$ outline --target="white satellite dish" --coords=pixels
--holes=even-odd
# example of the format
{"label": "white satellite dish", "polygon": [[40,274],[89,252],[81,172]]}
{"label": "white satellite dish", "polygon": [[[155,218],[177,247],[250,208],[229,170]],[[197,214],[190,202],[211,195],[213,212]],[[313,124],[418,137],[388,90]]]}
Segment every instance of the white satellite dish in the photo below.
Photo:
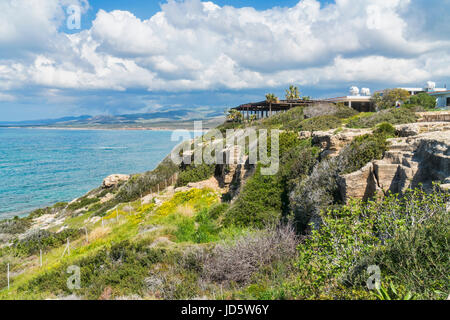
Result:
{"label": "white satellite dish", "polygon": [[371,92],[369,88],[362,88],[361,90],[361,94],[364,96],[370,96],[371,94]]}
{"label": "white satellite dish", "polygon": [[353,96],[358,96],[360,91],[359,92],[359,88],[355,86],[352,86],[350,89],[350,95]]}
{"label": "white satellite dish", "polygon": [[426,84],[425,90],[426,89],[428,91],[434,91],[434,90],[436,87],[436,83],[431,81],[428,81]]}

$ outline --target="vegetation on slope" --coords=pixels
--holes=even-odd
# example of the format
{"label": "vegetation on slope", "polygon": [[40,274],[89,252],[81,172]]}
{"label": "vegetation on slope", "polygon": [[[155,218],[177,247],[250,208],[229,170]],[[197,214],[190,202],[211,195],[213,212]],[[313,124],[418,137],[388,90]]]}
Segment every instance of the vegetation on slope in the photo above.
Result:
{"label": "vegetation on slope", "polygon": [[[342,105],[334,107],[296,108],[259,121],[246,122],[237,113],[231,114],[233,120],[218,127],[222,132],[254,125],[259,128],[284,130],[280,136],[280,167],[276,176],[261,175],[262,164],[258,164],[231,203],[214,189],[193,189],[173,194],[166,190],[151,201],[141,202],[141,196],[154,192],[178,172],[177,187],[208,179],[214,174],[214,166],[175,166],[168,157],[153,171],[133,176],[130,180],[110,189],[96,189],[74,202],[36,211],[29,217],[0,223],[0,232],[12,238],[29,230],[34,218],[56,213],[56,217],[66,217],[63,228],[56,226],[46,231],[32,233],[0,249],[0,299],[31,299],[60,298],[70,295],[88,299],[141,298],[150,299],[189,299],[203,297],[218,299],[380,299],[389,294],[392,298],[445,299],[449,291],[448,262],[449,217],[446,208],[450,196],[436,188],[430,195],[420,189],[407,191],[404,195],[390,195],[381,200],[351,201],[347,206],[342,203],[336,181],[338,175],[355,171],[374,159],[380,159],[388,146],[387,139],[395,135],[393,124],[413,122],[417,119],[411,108],[387,109],[377,113],[360,114]],[[312,131],[334,129],[344,125],[354,128],[373,128],[373,133],[358,137],[333,158],[323,156],[310,139],[299,140],[298,130]],[[379,266],[382,276],[381,291],[369,290],[366,285],[369,276],[367,268],[372,265]],[[67,268],[73,265],[81,267],[81,288],[72,290],[67,287]],[[11,291],[5,290],[7,263],[13,275]],[[39,265],[39,251],[43,249],[43,267]],[[67,238],[70,242],[70,252],[65,250]]]}

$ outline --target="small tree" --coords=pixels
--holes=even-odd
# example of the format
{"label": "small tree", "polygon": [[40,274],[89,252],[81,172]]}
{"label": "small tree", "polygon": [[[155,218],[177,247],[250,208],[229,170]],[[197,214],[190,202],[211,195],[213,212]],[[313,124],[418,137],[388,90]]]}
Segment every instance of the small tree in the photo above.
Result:
{"label": "small tree", "polygon": [[230,109],[229,111],[228,109],[227,120],[227,121],[232,122],[236,122],[240,123],[243,121],[243,117],[242,113],[234,109]]}
{"label": "small tree", "polygon": [[267,95],[266,93],[266,100],[268,104],[269,102],[269,107],[270,111],[269,112],[271,116],[272,114],[272,104],[274,103],[278,103],[279,99],[272,93],[268,93]]}
{"label": "small tree", "polygon": [[374,94],[371,99],[377,110],[390,108],[395,106],[398,101],[404,102],[408,100],[410,96],[409,92],[403,89],[396,88],[394,89],[388,89],[384,90],[382,94],[378,93]]}
{"label": "small tree", "polygon": [[436,106],[436,99],[428,94],[426,93],[420,93],[416,95],[410,97],[409,102],[409,104],[421,106],[425,108],[435,108]]}
{"label": "small tree", "polygon": [[300,95],[300,93],[298,87],[294,86],[295,85],[290,85],[289,89],[286,90],[286,96],[285,94],[286,100],[294,100],[299,99]]}

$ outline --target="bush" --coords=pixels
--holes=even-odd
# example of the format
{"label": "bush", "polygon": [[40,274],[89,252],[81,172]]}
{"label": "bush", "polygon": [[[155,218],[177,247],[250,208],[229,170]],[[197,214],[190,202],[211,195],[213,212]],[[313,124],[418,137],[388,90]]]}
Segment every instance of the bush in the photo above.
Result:
{"label": "bush", "polygon": [[374,131],[374,134],[379,135],[383,135],[387,137],[395,137],[396,135],[396,129],[391,124],[387,122],[384,122],[377,125]]}
{"label": "bush", "polygon": [[316,104],[306,107],[303,112],[304,114],[307,119],[316,117],[325,116],[330,116],[335,114],[338,110],[338,106],[332,103],[319,103],[321,104]]}
{"label": "bush", "polygon": [[341,202],[341,196],[339,192],[337,181],[339,175],[353,172],[360,169],[369,162],[375,159],[380,159],[388,146],[385,135],[381,133],[371,135],[367,134],[354,139],[351,144],[344,148],[337,157],[323,160],[313,168],[310,176],[296,183],[296,185],[290,195],[290,206],[296,217],[297,227],[301,230],[306,230],[309,223],[313,221],[316,225],[321,223],[321,219],[319,215],[320,211],[325,208]]}
{"label": "bush", "polygon": [[304,140],[298,145],[290,149],[283,154],[280,160],[281,165],[280,168],[280,173],[286,185],[292,186],[292,184],[297,183],[302,179],[310,175],[313,168],[317,161],[319,155],[320,149],[316,147],[311,147],[311,141],[310,139]]}
{"label": "bush", "polygon": [[368,134],[361,136],[355,138],[349,146],[340,151],[340,155],[342,168],[341,173],[346,174],[359,170],[372,160],[381,159],[388,146],[387,138],[385,130],[391,131],[390,128],[382,127],[374,134]]}
{"label": "bush", "polygon": [[212,205],[208,210],[208,215],[210,219],[216,220],[223,216],[224,213],[229,209],[230,205],[227,203],[217,203],[219,204]]}
{"label": "bush", "polygon": [[15,240],[12,247],[5,249],[8,250],[15,255],[20,256],[29,256],[37,253],[41,250],[46,251],[60,246],[66,243],[67,239],[71,239],[72,240],[76,239],[82,235],[84,231],[77,229],[66,229],[59,233],[53,233],[46,230],[40,230],[28,236],[22,240]]}
{"label": "bush", "polygon": [[292,130],[298,127],[298,125],[304,118],[303,111],[303,107],[295,107],[285,112],[278,113],[268,118],[262,120],[262,126],[266,127],[270,127],[279,128],[283,130]]}
{"label": "bush", "polygon": [[353,118],[347,123],[347,127],[352,128],[371,128],[375,126],[380,123],[387,122],[393,125],[399,124],[412,123],[416,122],[418,118],[413,111],[406,108],[398,108],[392,109],[383,110],[377,113],[359,117]]}
{"label": "bush", "polygon": [[[38,275],[28,282],[18,288],[18,291],[33,292],[43,292],[50,293],[54,296],[60,294],[66,295],[74,293],[68,289],[66,284],[67,278],[66,270],[69,265],[78,265],[81,269],[82,281],[82,285],[81,289],[77,290],[76,294],[86,299],[98,299],[108,286],[111,290],[112,298],[119,296],[135,294],[142,295],[146,290],[145,279],[149,274],[149,270],[154,264],[161,263],[174,263],[180,260],[180,256],[164,250],[149,248],[147,243],[143,242],[135,243],[131,243],[128,241],[123,241],[112,245],[110,248],[104,248],[92,255],[75,261],[67,262],[62,262],[60,266],[51,269]],[[177,298],[192,298],[188,295],[186,296],[177,296]],[[165,290],[165,284],[161,284]]]}
{"label": "bush", "polygon": [[428,94],[429,93],[419,93],[419,94],[411,96],[409,100],[409,104],[414,105],[420,106],[426,109],[432,109],[436,107],[436,99]]}
{"label": "bush", "polygon": [[13,220],[8,220],[0,222],[0,234],[19,234],[25,232],[31,225],[31,219],[11,219]]}
{"label": "bush", "polygon": [[[448,215],[446,211],[446,204],[450,199],[449,194],[444,194],[437,190],[431,194],[427,194],[421,190],[408,191],[402,198],[392,194],[379,202],[370,201],[366,203],[355,201],[339,209],[329,210],[322,214],[323,223],[320,228],[312,229],[311,235],[299,247],[299,258],[297,266],[304,274],[299,281],[304,298],[317,298],[326,292],[343,284],[364,286],[369,275],[364,274],[357,282],[355,275],[366,269],[368,264],[378,264],[395,276],[400,283],[417,292],[446,289],[448,293],[448,258],[444,252],[448,252],[448,244],[444,239],[448,238]],[[367,257],[384,257],[381,260]],[[349,270],[353,270],[353,274],[349,277]],[[437,231],[435,235],[431,235],[432,231]],[[361,266],[361,259],[365,261]],[[422,276],[429,276],[428,280]]]}
{"label": "bush", "polygon": [[226,213],[224,222],[228,225],[232,224],[238,226],[245,227],[249,226],[262,227],[268,223],[274,223],[280,220],[282,206],[281,195],[283,191],[283,187],[280,179],[278,175],[268,175],[266,176],[261,174],[261,165],[259,164],[254,175],[246,182],[237,200]]}
{"label": "bush", "polygon": [[248,283],[253,274],[265,266],[269,266],[275,262],[284,261],[288,261],[296,256],[296,248],[298,244],[298,239],[293,228],[287,224],[287,226],[273,227],[243,236],[232,243],[220,243],[205,257],[203,267],[203,276],[206,280],[211,281],[228,284],[236,283],[241,284]]}
{"label": "bush", "polygon": [[100,199],[96,197],[92,198],[84,197],[80,199],[73,203],[69,204],[67,208],[72,211],[76,211],[77,210],[88,206],[94,203],[96,203],[100,201]]}
{"label": "bush", "polygon": [[346,119],[354,116],[358,114],[359,112],[352,108],[344,105],[345,104],[339,103],[337,105],[337,110],[333,115],[341,119]]}
{"label": "bush", "polygon": [[[147,172],[143,174],[135,175],[123,185],[120,188],[115,200],[117,202],[129,202],[134,201],[139,198],[142,194],[146,194],[151,192],[155,190],[157,186],[161,184],[165,181],[170,179],[173,175],[179,171],[179,167],[175,165],[169,155],[159,164],[155,170]],[[111,206],[108,203],[104,206]]]}
{"label": "bush", "polygon": [[322,115],[324,116],[320,116],[304,120],[300,123],[300,125],[298,129],[300,131],[308,131],[312,132],[317,131],[324,131],[337,128],[342,124],[341,120],[337,117],[333,115]]}
{"label": "bush", "polygon": [[[448,257],[450,250],[448,239],[450,239],[450,224],[449,215],[442,211],[422,224],[407,231],[399,232],[395,238],[395,241],[390,241],[385,248],[377,250],[364,259],[365,261],[370,260],[370,263],[380,266],[384,279],[388,278],[404,287],[406,291],[418,293],[420,298],[437,299],[446,299],[448,291],[450,293],[450,279],[448,272],[450,265]],[[439,294],[437,291],[446,293],[443,295]]]}
{"label": "bush", "polygon": [[180,172],[178,177],[177,184],[178,187],[184,186],[189,183],[193,183],[209,179],[210,177],[214,175],[215,165],[208,165],[204,163],[200,165],[195,165],[187,167],[184,171]]}

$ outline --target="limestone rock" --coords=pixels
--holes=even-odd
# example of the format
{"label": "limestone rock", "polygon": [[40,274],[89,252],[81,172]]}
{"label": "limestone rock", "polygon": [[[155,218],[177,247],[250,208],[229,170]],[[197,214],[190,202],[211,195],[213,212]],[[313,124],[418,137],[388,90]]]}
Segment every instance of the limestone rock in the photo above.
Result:
{"label": "limestone rock", "polygon": [[450,130],[442,131],[431,131],[408,137],[389,139],[391,146],[382,159],[373,161],[360,170],[350,174],[339,177],[338,182],[339,187],[343,200],[347,202],[351,198],[365,199],[382,191],[385,195],[387,192],[398,193],[403,193],[409,188],[414,188],[421,184],[426,188],[430,188],[433,182],[441,182],[441,188],[447,189],[450,182]]}
{"label": "limestone rock", "polygon": [[415,136],[424,133],[428,132],[441,131],[446,131],[450,130],[450,122],[417,122],[419,123],[414,123],[398,125],[395,126],[398,136],[402,137],[406,137]]}
{"label": "limestone rock", "polygon": [[[323,155],[331,156],[333,157],[339,154],[340,150],[352,142],[354,138],[371,132],[371,129],[344,129],[344,131],[336,133],[336,130],[324,131],[318,131],[312,133],[312,141],[315,145],[319,145],[324,151]],[[302,136],[302,134],[299,135]]]}
{"label": "limestone rock", "polygon": [[341,194],[343,201],[347,203],[351,198],[367,200],[367,199],[377,194],[378,188],[374,175],[372,163],[368,163],[365,167],[355,172],[349,174],[343,175],[338,177],[338,184]]}
{"label": "limestone rock", "polygon": [[109,188],[113,187],[117,185],[121,182],[123,181],[127,181],[131,178],[130,177],[129,175],[119,174],[113,174],[115,175],[111,175],[104,179],[102,186],[104,188]]}

